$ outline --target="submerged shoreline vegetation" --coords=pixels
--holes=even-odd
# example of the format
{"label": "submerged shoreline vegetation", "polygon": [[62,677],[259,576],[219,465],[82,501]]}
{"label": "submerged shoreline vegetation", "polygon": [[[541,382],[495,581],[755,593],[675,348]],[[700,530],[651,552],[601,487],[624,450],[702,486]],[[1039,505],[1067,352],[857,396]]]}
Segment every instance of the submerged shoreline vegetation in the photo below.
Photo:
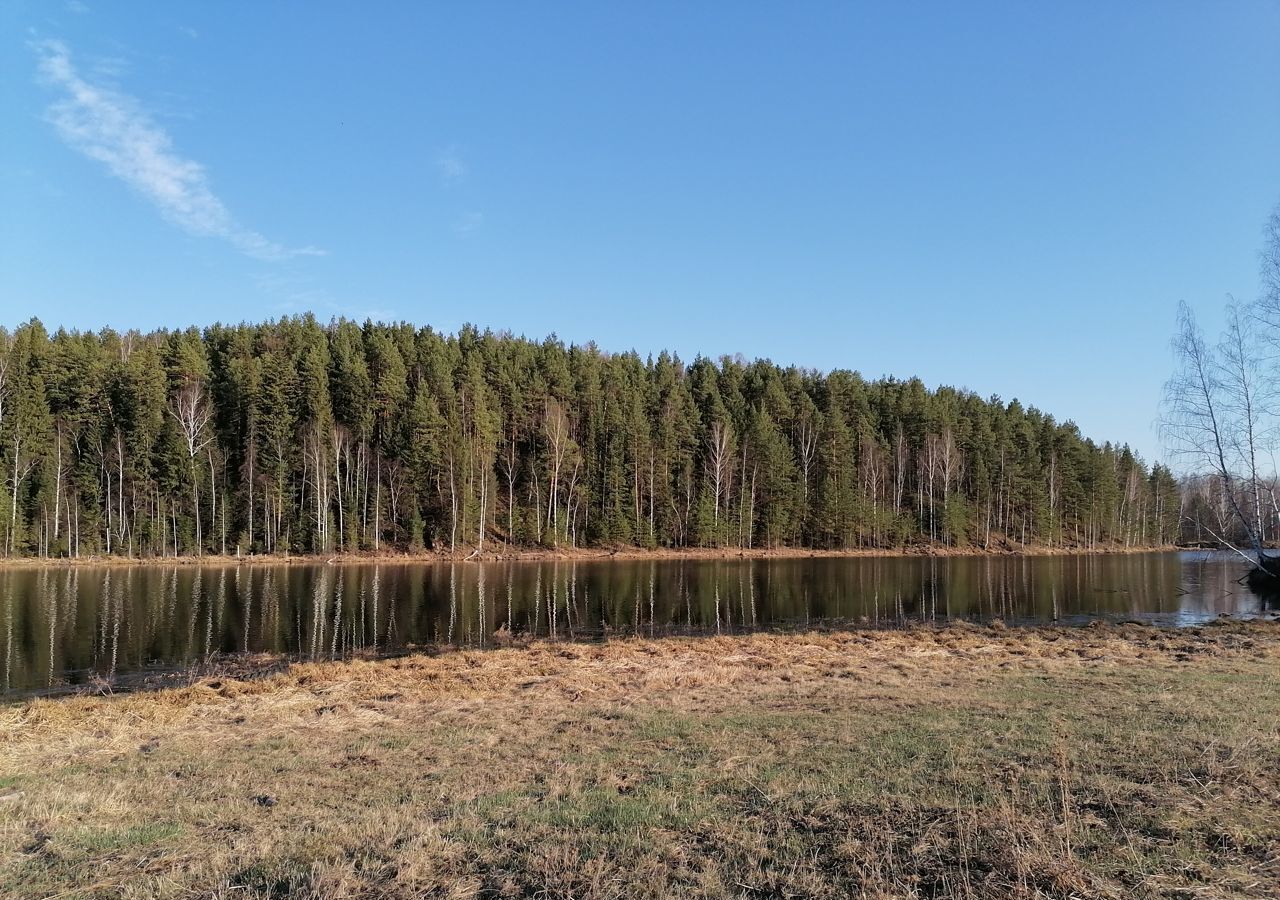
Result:
{"label": "submerged shoreline vegetation", "polygon": [[1274,674],[1280,658],[1280,625],[1224,621],[1188,630],[1101,624],[1088,628],[927,627],[651,640],[636,637],[585,645],[538,641],[512,649],[303,664],[250,681],[224,675],[153,693],[32,701],[0,708],[0,892],[10,895],[184,896],[192,891],[240,896],[546,897],[779,896],[1090,897],[1271,896],[1280,874],[1280,694]]}
{"label": "submerged shoreline vegetation", "polygon": [[1148,466],[1125,446],[1096,443],[1034,408],[947,387],[929,390],[917,379],[869,381],[844,369],[825,373],[736,358],[681,360],[665,352],[652,358],[464,328],[455,336],[409,325],[305,318],[154,333],[47,331],[37,320],[0,334],[0,467],[6,482],[0,513],[0,547],[6,557],[155,556],[354,553],[634,547],[739,549],[892,550],[927,544],[955,550],[1029,546],[1084,549],[1170,545],[1179,538],[1179,487],[1166,467]]}

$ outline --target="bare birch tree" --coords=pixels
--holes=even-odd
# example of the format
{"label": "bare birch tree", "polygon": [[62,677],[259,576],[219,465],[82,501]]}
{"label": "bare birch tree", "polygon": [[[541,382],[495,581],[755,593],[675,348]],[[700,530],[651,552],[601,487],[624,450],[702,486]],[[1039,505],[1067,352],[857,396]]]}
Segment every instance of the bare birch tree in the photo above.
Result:
{"label": "bare birch tree", "polygon": [[561,403],[557,399],[547,399],[545,411],[544,430],[549,456],[548,489],[548,504],[546,518],[547,527],[551,530],[553,546],[557,546],[560,534],[560,516],[559,507],[562,472],[571,451],[570,423]]}
{"label": "bare birch tree", "polygon": [[170,413],[178,424],[190,462],[195,521],[196,554],[202,553],[202,533],[198,481],[195,463],[196,457],[211,443],[213,436],[208,427],[213,415],[212,405],[208,401],[204,387],[197,378],[187,378],[171,401]]}
{"label": "bare birch tree", "polygon": [[1251,467],[1247,449],[1257,440],[1253,412],[1242,416],[1239,410],[1253,408],[1249,389],[1255,380],[1255,361],[1245,358],[1246,348],[1231,337],[1233,330],[1230,324],[1222,343],[1230,358],[1240,353],[1240,371],[1235,373],[1232,358],[1225,361],[1206,342],[1190,308],[1183,302],[1179,308],[1178,331],[1173,343],[1177,364],[1175,376],[1166,384],[1164,414],[1160,429],[1171,452],[1188,463],[1193,471],[1212,471],[1222,482],[1223,495],[1231,511],[1234,524],[1238,526],[1253,551],[1253,558],[1232,543],[1226,529],[1212,536],[1261,569],[1266,558],[1256,516],[1247,515],[1239,502],[1238,485],[1256,478],[1256,454]]}
{"label": "bare birch tree", "polygon": [[730,426],[717,419],[711,426],[708,438],[707,459],[707,471],[713,496],[713,522],[718,536],[722,496],[728,493],[727,478],[733,454],[732,445],[732,430]]}

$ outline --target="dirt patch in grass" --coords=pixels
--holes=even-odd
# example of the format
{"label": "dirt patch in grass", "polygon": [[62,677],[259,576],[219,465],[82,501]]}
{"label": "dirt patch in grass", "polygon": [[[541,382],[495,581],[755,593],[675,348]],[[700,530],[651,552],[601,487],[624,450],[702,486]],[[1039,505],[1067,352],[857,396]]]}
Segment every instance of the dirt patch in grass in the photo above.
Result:
{"label": "dirt patch in grass", "polygon": [[544,642],[502,650],[300,665],[257,679],[213,678],[182,688],[119,697],[37,700],[0,710],[0,896],[313,897],[1128,897],[1277,896],[1280,880],[1280,625],[1232,623],[1185,630],[1130,626],[1012,629],[969,626],[564,644]]}

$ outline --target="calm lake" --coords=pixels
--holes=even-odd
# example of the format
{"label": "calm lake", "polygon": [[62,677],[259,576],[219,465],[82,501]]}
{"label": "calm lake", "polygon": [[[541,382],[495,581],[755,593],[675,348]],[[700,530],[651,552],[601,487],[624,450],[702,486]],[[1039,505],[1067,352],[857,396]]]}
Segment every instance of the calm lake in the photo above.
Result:
{"label": "calm lake", "polygon": [[843,619],[873,625],[999,617],[1010,623],[1134,619],[1170,624],[1194,624],[1222,615],[1255,616],[1264,612],[1259,600],[1236,581],[1245,571],[1239,561],[1221,554],[1188,552],[1101,556],[710,560],[348,565],[279,565],[11,569],[0,571],[0,649],[3,653],[3,691],[10,697],[87,685],[124,687],[145,675],[202,665],[227,653],[268,652],[303,658],[331,658],[354,652],[384,652],[422,644],[491,646],[504,622],[516,633],[569,639],[598,638],[601,634],[727,632]]}

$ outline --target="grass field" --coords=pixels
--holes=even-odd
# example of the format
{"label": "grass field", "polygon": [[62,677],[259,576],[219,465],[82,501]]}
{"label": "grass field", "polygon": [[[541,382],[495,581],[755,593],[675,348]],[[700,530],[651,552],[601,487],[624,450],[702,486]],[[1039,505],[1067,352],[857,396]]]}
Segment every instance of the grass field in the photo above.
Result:
{"label": "grass field", "polygon": [[1178,631],[1136,625],[1022,629],[971,626],[517,646],[501,650],[299,665],[265,678],[204,680],[188,687],[116,697],[41,700],[0,708],[0,895],[7,897],[1026,897],[1263,897],[1280,895],[1280,624],[1232,623]]}

